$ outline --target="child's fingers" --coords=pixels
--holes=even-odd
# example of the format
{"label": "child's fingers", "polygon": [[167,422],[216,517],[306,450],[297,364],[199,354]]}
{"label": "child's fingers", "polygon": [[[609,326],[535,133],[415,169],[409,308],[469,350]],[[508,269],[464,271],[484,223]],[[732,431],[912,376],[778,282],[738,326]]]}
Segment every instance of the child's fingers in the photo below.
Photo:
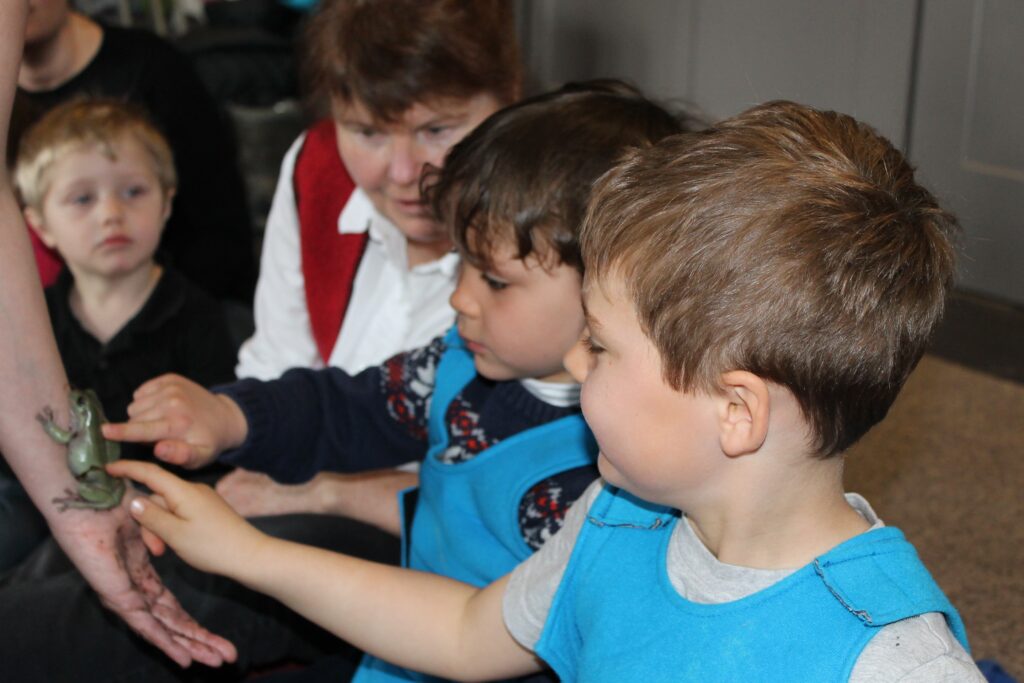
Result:
{"label": "child's fingers", "polygon": [[141,527],[141,537],[146,547],[153,556],[162,556],[166,550],[166,543],[158,536],[145,527]]}
{"label": "child's fingers", "polygon": [[102,424],[103,435],[108,439],[119,441],[136,442],[154,442],[174,437],[171,424],[168,420],[161,419],[157,420],[121,422],[117,423],[113,422]]}
{"label": "child's fingers", "polygon": [[149,380],[138,387],[133,394],[133,398],[138,399],[143,398],[158,392],[162,389],[180,379],[180,376],[172,373],[168,373]]}
{"label": "child's fingers", "polygon": [[[153,556],[162,556],[166,550],[166,545],[164,541],[144,527],[140,528],[142,540],[147,549]],[[157,494],[152,494],[150,497],[154,502],[166,508],[166,502],[162,497]],[[133,488],[129,491],[131,497],[128,503],[139,497],[144,497],[144,494]]]}
{"label": "child's fingers", "polygon": [[[166,550],[166,545],[162,539],[154,534],[144,527],[141,527],[141,533],[142,539],[151,553],[156,556],[162,556]],[[167,502],[161,495],[154,493],[148,498],[153,502],[167,509]]]}
{"label": "child's fingers", "polygon": [[137,421],[142,421],[151,420],[155,417],[162,417],[161,409],[166,410],[165,403],[162,399],[164,393],[154,393],[143,397],[137,397],[127,406],[126,411],[130,420]]}
{"label": "child's fingers", "polygon": [[182,522],[175,515],[149,500],[142,497],[138,497],[132,500],[128,507],[134,518],[145,530],[161,539],[169,539],[173,546],[173,538],[175,530]]}
{"label": "child's fingers", "polygon": [[163,505],[143,497],[136,497],[129,504],[129,509],[133,517],[152,535],[158,536],[145,544],[152,550],[163,546],[164,541],[169,541],[173,545],[174,534],[183,522],[176,514],[192,485],[152,463],[130,460],[121,460],[107,465],[108,473],[115,476],[126,477],[145,486],[154,492]]}
{"label": "child's fingers", "polygon": [[193,465],[193,461],[198,455],[196,449],[186,442],[174,439],[158,442],[154,447],[154,454],[162,461],[172,464],[188,467]]}
{"label": "child's fingers", "polygon": [[[142,484],[161,497],[163,503],[169,510],[173,510],[184,496],[190,484],[155,464],[136,460],[119,460],[107,465],[106,469],[109,474],[119,477],[125,477]],[[150,507],[161,507],[158,505],[150,505]]]}

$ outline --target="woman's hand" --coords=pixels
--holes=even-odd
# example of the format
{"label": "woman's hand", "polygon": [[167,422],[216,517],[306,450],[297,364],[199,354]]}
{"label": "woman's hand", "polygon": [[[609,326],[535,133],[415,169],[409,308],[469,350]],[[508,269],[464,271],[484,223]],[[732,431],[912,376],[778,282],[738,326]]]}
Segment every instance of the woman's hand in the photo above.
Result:
{"label": "woman's hand", "polygon": [[128,460],[121,460],[109,465],[107,471],[114,476],[126,477],[145,485],[156,494],[150,497],[139,496],[134,498],[128,506],[132,516],[148,531],[161,539],[189,564],[201,570],[241,580],[244,569],[259,564],[257,557],[268,538],[232,510],[230,506],[207,485],[189,483],[151,463]]}

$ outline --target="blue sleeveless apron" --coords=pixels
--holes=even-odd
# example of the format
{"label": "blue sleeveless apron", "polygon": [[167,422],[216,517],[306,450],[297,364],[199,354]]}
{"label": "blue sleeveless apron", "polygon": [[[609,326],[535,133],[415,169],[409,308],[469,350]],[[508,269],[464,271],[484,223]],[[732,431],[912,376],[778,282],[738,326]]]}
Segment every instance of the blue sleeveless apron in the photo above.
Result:
{"label": "blue sleeveless apron", "polygon": [[[446,336],[447,348],[440,361],[429,417],[429,451],[420,468],[420,482],[413,512],[409,495],[402,495],[403,518],[412,520],[403,527],[403,566],[447,576],[480,587],[502,577],[533,552],[522,536],[518,516],[520,500],[532,486],[555,474],[596,462],[597,445],[580,415],[571,415],[509,437],[465,462],[446,465],[436,457],[448,447],[449,433],[446,415],[448,407],[476,374],[472,353],[467,350],[454,327]],[[396,667],[367,654],[353,679],[353,683],[441,680]]]}
{"label": "blue sleeveless apron", "polygon": [[772,586],[739,600],[718,604],[698,604],[681,597],[671,584],[666,567],[667,547],[675,525],[682,522],[677,511],[647,503],[613,487],[607,487],[595,501],[575,547],[536,650],[564,681],[654,682],[663,681],[733,682],[738,681],[846,681],[864,646],[884,625],[927,612],[943,612],[955,636],[967,647],[963,622],[898,529],[889,527],[872,530],[848,540]]}

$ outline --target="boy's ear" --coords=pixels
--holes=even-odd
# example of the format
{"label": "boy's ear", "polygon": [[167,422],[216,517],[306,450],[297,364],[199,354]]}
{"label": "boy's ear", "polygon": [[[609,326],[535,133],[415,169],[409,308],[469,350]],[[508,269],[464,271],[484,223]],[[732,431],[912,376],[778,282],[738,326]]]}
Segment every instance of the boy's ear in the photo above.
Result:
{"label": "boy's ear", "polygon": [[166,222],[171,215],[173,199],[176,194],[176,188],[168,188],[164,194],[164,200],[163,221]]}
{"label": "boy's ear", "polygon": [[745,371],[729,371],[721,376],[722,393],[719,404],[720,445],[726,456],[737,457],[753,453],[760,449],[767,436],[770,413],[770,393],[767,383],[755,374]]}
{"label": "boy's ear", "polygon": [[41,212],[32,207],[26,207],[22,210],[25,221],[28,225],[38,236],[43,243],[51,249],[55,249],[56,245],[55,241],[46,228]]}

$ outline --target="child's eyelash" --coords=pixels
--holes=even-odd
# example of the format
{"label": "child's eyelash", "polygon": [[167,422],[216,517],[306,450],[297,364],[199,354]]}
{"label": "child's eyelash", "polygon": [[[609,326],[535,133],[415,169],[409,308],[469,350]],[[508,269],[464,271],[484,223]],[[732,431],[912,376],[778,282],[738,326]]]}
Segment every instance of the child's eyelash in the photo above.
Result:
{"label": "child's eyelash", "polygon": [[499,291],[505,289],[508,285],[508,283],[496,279],[485,272],[481,272],[481,277],[492,290]]}
{"label": "child's eyelash", "polygon": [[590,335],[587,335],[581,340],[584,347],[588,353],[595,355],[604,352],[605,349],[596,343]]}

